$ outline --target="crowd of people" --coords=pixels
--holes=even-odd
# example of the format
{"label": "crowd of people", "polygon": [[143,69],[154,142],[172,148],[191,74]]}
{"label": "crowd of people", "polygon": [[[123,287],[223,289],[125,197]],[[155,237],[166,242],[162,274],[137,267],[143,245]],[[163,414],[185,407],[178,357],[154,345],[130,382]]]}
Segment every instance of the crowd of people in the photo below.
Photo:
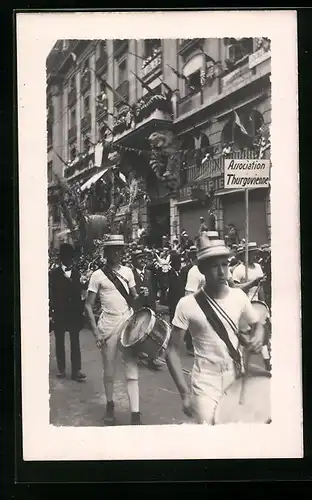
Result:
{"label": "crowd of people", "polygon": [[[247,320],[256,323],[249,305],[252,300],[260,300],[271,306],[270,280],[270,246],[259,247],[251,241],[248,246],[248,278],[246,282],[246,243],[235,239],[222,241],[217,231],[207,231],[205,221],[201,219],[199,233],[194,242],[183,229],[179,238],[174,238],[171,243],[164,235],[162,248],[148,247],[144,242],[144,230],[136,241],[125,245],[123,235],[108,235],[92,254],[77,253],[70,244],[62,244],[58,255],[51,255],[50,266],[50,299],[51,329],[55,335],[56,356],[59,378],[65,378],[65,350],[64,337],[67,330],[70,334],[72,379],[82,383],[87,376],[81,371],[81,357],[79,341],[79,333],[86,319],[94,335],[97,347],[102,351],[104,386],[107,403],[104,421],[106,425],[114,425],[116,421],[114,414],[114,382],[117,354],[120,346],[117,332],[136,310],[146,306],[156,312],[161,305],[167,307],[168,321],[173,327],[173,346],[177,337],[183,337],[188,354],[195,357],[194,366],[197,362],[198,347],[194,327],[203,321],[192,301],[204,288],[217,299],[229,289],[240,289],[244,294],[232,294],[248,309]],[[131,415],[131,424],[142,424],[139,409],[138,363],[146,361],[148,368],[158,370],[161,364],[155,359],[147,359],[143,352],[136,359],[126,350],[122,350]],[[174,348],[170,346],[167,359],[169,370],[181,394],[186,391]],[[225,278],[216,277],[210,263],[215,260]],[[190,400],[182,397],[185,413],[190,412]],[[263,357],[269,370],[269,356],[263,352]],[[205,413],[200,407],[200,398],[197,402],[198,415]],[[259,342],[253,344],[253,348],[259,348]],[[190,309],[196,312],[194,319]],[[207,279],[210,275],[211,289]],[[208,419],[201,416],[200,421]],[[248,299],[246,306],[244,296]],[[213,250],[210,256],[210,246]],[[223,259],[221,265],[218,260]]]}

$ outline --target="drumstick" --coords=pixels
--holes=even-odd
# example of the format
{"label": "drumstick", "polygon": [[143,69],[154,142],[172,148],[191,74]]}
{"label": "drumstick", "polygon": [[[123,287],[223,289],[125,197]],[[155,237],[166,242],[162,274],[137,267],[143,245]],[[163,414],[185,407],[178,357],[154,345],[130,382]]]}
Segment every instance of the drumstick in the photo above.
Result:
{"label": "drumstick", "polygon": [[239,404],[242,405],[244,404],[245,396],[246,385],[246,381],[248,376],[248,367],[250,358],[250,354],[247,350],[246,354],[245,363],[245,373],[242,379],[241,391],[240,392]]}

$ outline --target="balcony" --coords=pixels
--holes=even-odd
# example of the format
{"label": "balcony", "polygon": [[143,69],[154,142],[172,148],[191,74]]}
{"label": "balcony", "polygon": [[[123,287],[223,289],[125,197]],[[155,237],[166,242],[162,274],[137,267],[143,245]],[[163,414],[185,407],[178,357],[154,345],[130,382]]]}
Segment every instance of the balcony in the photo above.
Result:
{"label": "balcony", "polygon": [[91,82],[91,75],[90,71],[87,71],[86,73],[81,76],[81,91],[82,93],[86,91],[90,86]]}
{"label": "balcony", "polygon": [[195,94],[191,94],[183,98],[178,101],[177,106],[177,111],[178,117],[191,111],[201,106],[202,102],[201,92],[199,92]]}
{"label": "balcony", "polygon": [[204,38],[193,38],[191,39],[181,39],[179,45],[179,54],[184,56],[185,55],[192,50],[197,47],[202,47],[204,42]]}
{"label": "balcony", "polygon": [[106,52],[105,52],[101,54],[101,56],[96,61],[96,71],[97,73],[101,73],[105,71],[107,67],[108,61],[108,56]]}
{"label": "balcony", "polygon": [[[116,91],[120,96],[122,98],[128,102],[129,98],[129,82],[130,81],[126,80],[123,82],[115,89]],[[114,94],[114,104],[115,106],[119,104],[121,101],[121,99]]]}
{"label": "balcony", "polygon": [[113,130],[116,135],[123,135],[130,132],[136,133],[139,129],[143,134],[150,129],[150,133],[153,131],[156,124],[160,124],[164,125],[172,122],[172,107],[170,102],[161,94],[156,95],[151,97],[147,96],[144,97],[137,102],[137,107],[135,116],[131,115],[130,109],[125,109],[118,117],[117,121],[115,123]]}
{"label": "balcony", "polygon": [[199,165],[193,164],[189,165],[186,170],[186,183],[191,183],[195,181],[198,181],[206,179],[210,179],[224,175],[224,156],[216,159],[208,159],[203,163]]}
{"label": "balcony", "polygon": [[128,40],[115,39],[113,42],[113,46],[114,54],[115,56],[127,51],[128,49]]}
{"label": "balcony", "polygon": [[75,125],[69,129],[68,132],[68,140],[71,142],[75,140],[76,140],[77,136],[77,126]]}
{"label": "balcony", "polygon": [[69,91],[68,96],[68,106],[70,107],[74,105],[76,101],[77,97],[77,93],[76,88],[73,88]]}
{"label": "balcony", "polygon": [[154,76],[161,70],[162,66],[162,53],[160,48],[155,55],[152,56],[148,58],[143,62],[142,69],[142,74],[143,78]]}
{"label": "balcony", "polygon": [[91,113],[87,113],[81,120],[81,130],[91,129]]}

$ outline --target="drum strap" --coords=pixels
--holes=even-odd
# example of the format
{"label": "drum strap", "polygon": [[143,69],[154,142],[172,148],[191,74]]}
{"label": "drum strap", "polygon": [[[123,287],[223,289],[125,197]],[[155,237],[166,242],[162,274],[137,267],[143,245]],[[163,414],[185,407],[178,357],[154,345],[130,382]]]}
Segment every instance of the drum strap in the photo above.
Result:
{"label": "drum strap", "polygon": [[232,359],[233,359],[237,377],[242,375],[243,369],[241,355],[239,351],[235,349],[230,339],[227,331],[224,325],[216,312],[210,303],[207,299],[203,289],[194,294],[195,299],[205,315],[207,320],[211,326],[217,334],[225,344]]}
{"label": "drum strap", "polygon": [[131,308],[132,306],[132,298],[120,281],[119,279],[113,271],[106,266],[105,265],[102,269],[102,270],[105,275],[113,284],[126,301],[129,307]]}

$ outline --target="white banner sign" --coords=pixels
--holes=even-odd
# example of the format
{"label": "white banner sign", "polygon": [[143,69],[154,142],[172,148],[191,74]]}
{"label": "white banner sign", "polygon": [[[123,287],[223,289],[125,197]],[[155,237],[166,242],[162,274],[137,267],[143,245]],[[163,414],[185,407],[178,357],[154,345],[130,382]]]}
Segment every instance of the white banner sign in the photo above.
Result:
{"label": "white banner sign", "polygon": [[257,187],[268,188],[270,185],[270,160],[244,159],[225,159],[224,166],[224,188],[229,189],[237,189]]}

